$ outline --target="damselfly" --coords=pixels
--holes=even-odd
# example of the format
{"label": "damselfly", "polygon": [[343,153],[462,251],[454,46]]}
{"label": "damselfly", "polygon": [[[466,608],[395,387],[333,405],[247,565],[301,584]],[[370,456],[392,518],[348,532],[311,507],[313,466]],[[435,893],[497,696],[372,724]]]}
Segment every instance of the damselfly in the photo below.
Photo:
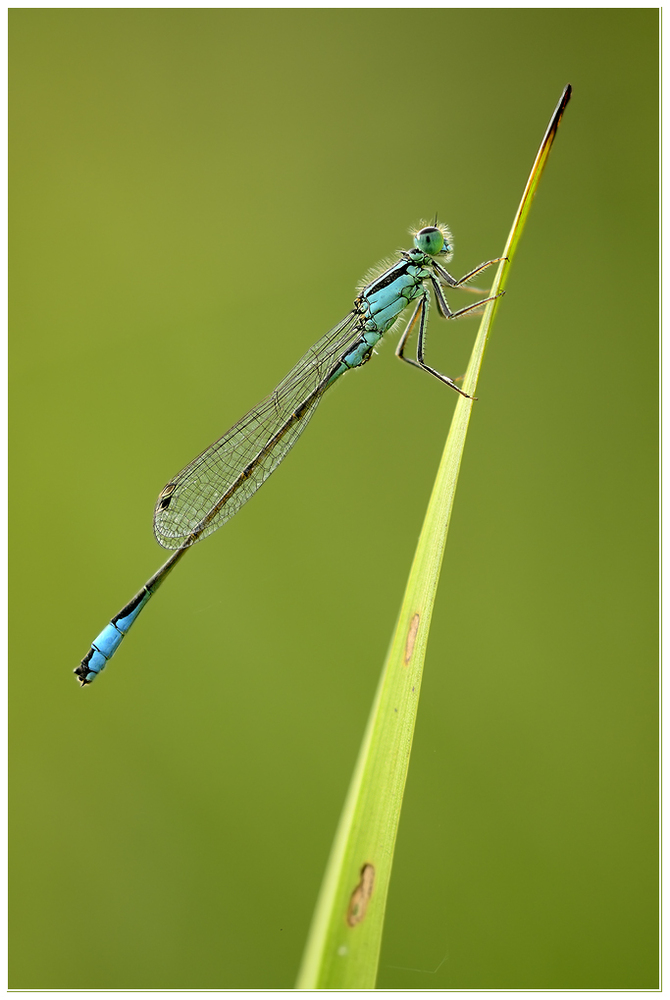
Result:
{"label": "damselfly", "polygon": [[[75,672],[83,686],[92,682],[112,656],[145,605],[188,549],[230,519],[274,471],[300,436],[325,392],[343,373],[366,364],[380,338],[402,319],[402,315],[411,304],[415,304],[395,352],[398,358],[425,371],[464,396],[472,398],[451,379],[425,363],[424,350],[431,290],[440,317],[451,320],[472,312],[495,298],[489,297],[452,312],[442,289],[461,286],[501,258],[485,262],[456,280],[439,261],[450,262],[454,250],[448,226],[436,222],[413,231],[413,248],[399,251],[393,264],[385,263],[364,279],[349,315],[320,339],[295,365],[275,390],[173,478],[159,494],[154,514],[154,534],[163,547],[176,550],[130,602],[104,628]],[[416,358],[405,357],[404,351],[411,333],[418,327]]]}

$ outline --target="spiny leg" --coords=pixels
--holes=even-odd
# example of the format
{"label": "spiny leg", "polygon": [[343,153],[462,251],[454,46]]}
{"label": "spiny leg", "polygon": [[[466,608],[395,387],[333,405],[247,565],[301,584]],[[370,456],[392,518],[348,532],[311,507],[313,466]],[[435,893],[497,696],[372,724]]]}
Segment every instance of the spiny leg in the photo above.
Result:
{"label": "spiny leg", "polygon": [[436,278],[431,275],[431,282],[434,290],[438,312],[444,319],[454,319],[469,313],[490,302],[503,295],[505,292],[500,292],[495,296],[491,296],[463,308],[454,312],[450,308],[445,298],[440,285]]}
{"label": "spiny leg", "polygon": [[[451,379],[426,364],[424,358],[424,344],[425,332],[427,328],[427,307],[426,310],[426,321],[421,323],[419,331],[417,349],[417,362],[420,367],[432,374],[437,378],[449,385],[462,395],[469,399],[476,400],[476,398],[467,393],[462,389]],[[448,318],[453,318],[461,313],[453,313]]]}
{"label": "spiny leg", "polygon": [[[453,380],[425,364],[423,357],[423,346],[427,324],[428,306],[428,294],[424,292],[419,301],[401,337],[395,352],[399,359],[431,374],[442,382],[448,385],[460,394],[469,399],[475,399],[455,384]],[[416,360],[404,356],[404,348],[416,322],[420,317],[417,354]]]}
{"label": "spiny leg", "polygon": [[412,362],[408,359],[404,357],[404,347],[412,331],[420,312],[425,306],[425,293],[419,300],[405,329],[399,341],[395,352],[396,356],[402,360]]}
{"label": "spiny leg", "polygon": [[460,279],[456,279],[441,265],[437,261],[433,260],[433,267],[442,280],[454,288],[462,285],[470,279],[490,266],[508,258],[502,257],[490,260],[480,265],[464,276]]}

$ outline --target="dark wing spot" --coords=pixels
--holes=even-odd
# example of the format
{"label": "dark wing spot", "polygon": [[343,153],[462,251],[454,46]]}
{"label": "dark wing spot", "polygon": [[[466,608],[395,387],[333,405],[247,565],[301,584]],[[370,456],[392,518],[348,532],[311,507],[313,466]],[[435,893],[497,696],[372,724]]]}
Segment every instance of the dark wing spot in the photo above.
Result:
{"label": "dark wing spot", "polygon": [[158,506],[161,511],[167,509],[170,504],[176,485],[175,483],[170,483],[164,488],[159,497]]}

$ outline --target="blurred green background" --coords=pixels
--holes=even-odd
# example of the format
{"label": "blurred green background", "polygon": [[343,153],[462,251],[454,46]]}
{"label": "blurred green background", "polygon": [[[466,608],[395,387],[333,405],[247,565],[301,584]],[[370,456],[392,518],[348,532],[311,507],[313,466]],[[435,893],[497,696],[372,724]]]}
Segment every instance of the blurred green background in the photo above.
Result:
{"label": "blurred green background", "polygon": [[[436,609],[391,888],[378,985],[384,988],[653,988],[657,983],[657,10],[651,9],[258,10],[254,9],[16,9],[10,12],[11,180],[11,981],[12,988],[291,988],[332,838],[385,654],[456,396],[394,359],[392,343],[329,394],[296,450],[241,514],[183,561],[98,683],[82,692],[71,674],[96,634],[164,560],[150,529],[155,498],[169,478],[272,388],[308,347],[350,309],[356,282],[374,262],[408,243],[407,226],[438,211],[455,233],[455,275],[500,252],[545,126],[566,82],[575,89],[526,229],[486,358],[464,462]],[[428,358],[451,376],[463,373],[478,320],[446,326],[433,319]]]}

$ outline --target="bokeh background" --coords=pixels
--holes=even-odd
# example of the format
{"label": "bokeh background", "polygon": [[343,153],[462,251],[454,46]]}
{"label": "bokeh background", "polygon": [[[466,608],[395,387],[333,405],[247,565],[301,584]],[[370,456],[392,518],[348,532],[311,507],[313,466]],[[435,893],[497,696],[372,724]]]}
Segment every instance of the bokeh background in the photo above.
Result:
{"label": "bokeh background", "polygon": [[[453,227],[458,275],[501,251],[538,144],[565,83],[575,87],[508,283],[486,358],[461,477],[435,615],[391,888],[378,986],[389,988],[653,988],[657,983],[657,13],[656,9],[289,10],[42,8],[10,11],[11,107],[11,987],[16,988],[286,988],[293,984],[329,848],[373,697],[456,396],[395,360],[392,345],[331,392],[292,455],[239,516],[182,562],[96,685],[82,692],[71,673],[95,636],[163,560],[150,529],[155,496],[173,474],[269,391],[308,347],[350,309],[356,282],[377,260],[408,243],[407,226],[436,212]],[[464,371],[478,320],[447,326],[433,320],[429,345],[432,362],[453,376]]]}

